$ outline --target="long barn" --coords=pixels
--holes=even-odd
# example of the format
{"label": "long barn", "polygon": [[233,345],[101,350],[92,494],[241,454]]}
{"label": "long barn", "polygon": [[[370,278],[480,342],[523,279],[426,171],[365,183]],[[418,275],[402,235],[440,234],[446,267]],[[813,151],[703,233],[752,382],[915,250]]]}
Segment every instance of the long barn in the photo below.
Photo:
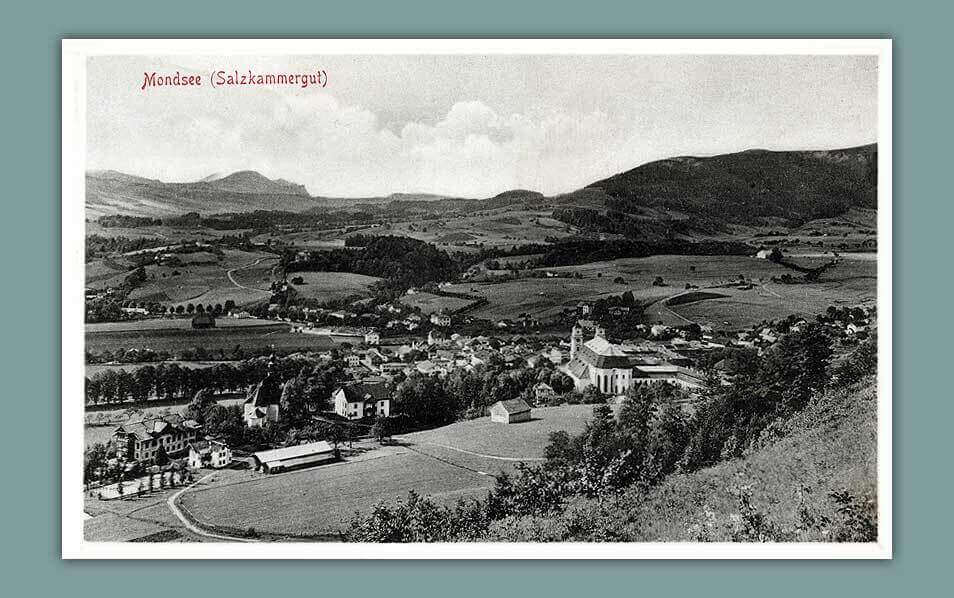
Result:
{"label": "long barn", "polygon": [[334,461],[338,458],[337,452],[328,442],[320,441],[311,443],[254,453],[255,465],[266,473],[275,473],[292,469],[322,464]]}

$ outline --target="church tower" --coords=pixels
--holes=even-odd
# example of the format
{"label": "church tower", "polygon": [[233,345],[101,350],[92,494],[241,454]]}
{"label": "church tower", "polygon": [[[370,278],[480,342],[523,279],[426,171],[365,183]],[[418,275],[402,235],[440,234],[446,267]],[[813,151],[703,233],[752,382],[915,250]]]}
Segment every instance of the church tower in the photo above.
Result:
{"label": "church tower", "polygon": [[582,330],[578,326],[574,326],[571,332],[570,355],[571,361],[575,356],[578,350],[579,346],[582,341]]}

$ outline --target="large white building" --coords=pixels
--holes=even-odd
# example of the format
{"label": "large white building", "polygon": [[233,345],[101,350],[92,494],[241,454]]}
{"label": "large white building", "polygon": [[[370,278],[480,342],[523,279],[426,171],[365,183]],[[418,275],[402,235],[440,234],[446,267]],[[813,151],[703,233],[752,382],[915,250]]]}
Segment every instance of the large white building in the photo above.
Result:
{"label": "large white building", "polygon": [[614,395],[625,394],[633,384],[668,382],[692,390],[703,387],[702,375],[686,367],[675,365],[663,359],[631,351],[625,347],[609,342],[605,337],[605,331],[597,325],[594,337],[587,342],[582,342],[582,329],[574,326],[571,338],[570,361],[562,370],[573,379],[576,390],[581,391],[590,386],[594,386],[602,393]]}
{"label": "large white building", "polygon": [[608,394],[624,394],[632,383],[633,370],[630,355],[619,346],[606,340],[604,330],[598,326],[594,337],[583,344],[582,340],[582,330],[574,326],[571,338],[571,358],[564,371],[572,378],[576,389],[580,391],[591,385],[595,386],[599,391]]}

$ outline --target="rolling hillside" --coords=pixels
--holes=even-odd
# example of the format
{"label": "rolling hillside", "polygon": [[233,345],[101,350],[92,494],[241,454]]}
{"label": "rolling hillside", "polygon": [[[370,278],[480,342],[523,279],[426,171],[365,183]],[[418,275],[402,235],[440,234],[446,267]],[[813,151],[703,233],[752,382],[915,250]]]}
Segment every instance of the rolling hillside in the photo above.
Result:
{"label": "rolling hillside", "polygon": [[592,229],[638,236],[642,227],[654,234],[669,234],[671,229],[677,231],[725,229],[732,225],[798,226],[810,220],[838,216],[853,208],[877,208],[877,145],[867,145],[854,148],[823,151],[800,151],[782,152],[754,150],[705,158],[679,157],[653,162],[593,183],[583,189],[555,198],[567,208],[560,211],[560,219]]}
{"label": "rolling hillside", "polygon": [[223,176],[213,175],[194,183],[168,183],[113,171],[89,171],[86,176],[86,205],[89,218],[116,214],[153,217],[176,216],[190,212],[206,214],[221,212],[242,212],[260,209],[273,210],[301,211],[316,206],[318,201],[310,196],[303,186],[279,179],[273,180],[253,171],[242,171]]}

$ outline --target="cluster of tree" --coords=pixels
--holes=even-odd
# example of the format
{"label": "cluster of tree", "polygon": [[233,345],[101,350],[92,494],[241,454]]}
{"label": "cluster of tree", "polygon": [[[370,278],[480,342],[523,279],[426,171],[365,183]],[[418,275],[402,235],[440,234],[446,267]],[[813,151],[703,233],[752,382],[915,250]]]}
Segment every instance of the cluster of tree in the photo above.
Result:
{"label": "cluster of tree", "polygon": [[708,240],[696,242],[676,239],[655,241],[621,240],[604,240],[574,239],[559,242],[550,247],[544,254],[537,259],[537,267],[552,267],[574,265],[631,257],[645,257],[657,255],[753,255],[757,249],[741,242]]}
{"label": "cluster of tree", "polygon": [[[85,379],[86,403],[91,405],[123,403],[129,401],[144,401],[152,399],[163,399],[168,400],[194,396],[199,390],[206,389],[216,393],[237,392],[262,379],[267,372],[268,360],[259,357],[234,363],[222,363],[206,368],[183,367],[176,363],[164,363],[144,365],[132,371],[124,369],[111,369],[99,371]],[[314,365],[311,361],[298,357],[287,357],[274,359],[272,369],[281,380],[296,377],[302,369]]]}
{"label": "cluster of tree", "polygon": [[132,239],[123,236],[109,237],[90,233],[86,238],[85,248],[87,261],[110,254],[125,253],[158,247],[168,244],[168,240],[159,238],[138,238]]}
{"label": "cluster of tree", "polygon": [[105,228],[117,227],[120,228],[132,228],[154,226],[158,226],[162,224],[162,220],[157,218],[126,215],[107,215],[99,217],[96,222]]}
{"label": "cluster of tree", "polygon": [[101,297],[103,298],[89,299],[86,300],[85,321],[89,323],[119,321],[126,317],[121,308],[123,303],[115,297]]}
{"label": "cluster of tree", "polygon": [[435,427],[448,424],[461,418],[471,418],[485,415],[489,406],[497,401],[521,398],[532,405],[536,402],[532,387],[541,382],[549,384],[560,397],[573,389],[572,379],[553,367],[526,368],[511,370],[501,363],[478,367],[471,370],[457,369],[443,378],[415,373],[393,385],[392,414],[406,416],[406,425],[416,429]]}
{"label": "cluster of tree", "polygon": [[307,210],[303,212],[295,212],[279,210],[255,210],[250,212],[237,212],[217,213],[206,216],[193,212],[163,219],[161,223],[167,226],[186,227],[203,227],[219,230],[248,230],[258,234],[262,232],[291,228],[296,230],[334,228],[350,224],[367,224],[375,221],[376,215],[362,211],[341,211]]}
{"label": "cluster of tree", "polygon": [[459,274],[459,267],[445,252],[428,243],[407,237],[393,236],[378,236],[361,249],[350,248],[311,252],[303,259],[290,251],[283,255],[282,264],[287,272],[312,271],[350,272],[383,278],[405,287],[421,285],[433,281],[451,280]]}
{"label": "cluster of tree", "polygon": [[211,388],[205,388],[197,392],[190,404],[182,411],[183,416],[201,422],[206,433],[223,440],[230,446],[246,450],[255,450],[266,447],[290,445],[319,440],[327,440],[337,448],[338,443],[367,434],[367,430],[344,422],[329,421],[316,418],[329,410],[331,393],[344,381],[344,372],[336,365],[308,366],[300,367],[296,373],[274,369],[272,373],[282,379],[280,400],[281,420],[259,428],[248,428],[244,422],[242,405],[225,406],[218,403]]}
{"label": "cluster of tree", "polygon": [[230,299],[223,304],[219,303],[205,305],[201,304],[194,304],[190,302],[184,305],[169,306],[166,311],[171,315],[182,315],[203,314],[207,313],[217,317],[230,312],[234,310],[236,306],[234,300]]}
{"label": "cluster of tree", "polygon": [[[832,381],[828,371],[831,345],[822,326],[813,325],[800,332],[790,334],[763,356],[753,353],[738,354],[725,365],[735,384],[728,386],[712,375],[704,404],[691,417],[679,406],[684,392],[670,385],[636,386],[630,390],[615,417],[607,404],[598,405],[582,433],[572,436],[564,432],[552,433],[543,466],[519,466],[514,476],[500,475],[487,499],[459,500],[455,507],[443,507],[412,493],[408,500],[395,505],[379,504],[367,514],[358,513],[352,520],[348,538],[353,541],[388,542],[439,541],[475,541],[493,539],[503,521],[561,516],[575,497],[606,499],[625,489],[650,489],[675,472],[686,472],[740,456],[770,424],[791,418]],[[847,493],[832,495],[841,518],[834,527],[836,541],[873,541],[872,508]],[[742,494],[737,540],[783,540]],[[852,358],[851,374],[837,384],[849,383],[874,373],[872,351],[859,348]],[[576,538],[585,531],[567,530]]]}
{"label": "cluster of tree", "polygon": [[693,232],[699,223],[684,219],[675,219],[665,220],[638,218],[617,210],[601,210],[577,207],[554,210],[552,218],[586,231],[615,234],[633,238],[668,239]]}
{"label": "cluster of tree", "polygon": [[185,347],[173,352],[163,350],[118,348],[114,350],[105,350],[100,352],[86,351],[86,364],[100,364],[116,362],[126,364],[153,363],[167,361],[237,361],[274,355],[282,357],[302,351],[290,347],[286,349],[256,346],[246,348],[239,344],[229,348],[209,348],[201,346]]}

